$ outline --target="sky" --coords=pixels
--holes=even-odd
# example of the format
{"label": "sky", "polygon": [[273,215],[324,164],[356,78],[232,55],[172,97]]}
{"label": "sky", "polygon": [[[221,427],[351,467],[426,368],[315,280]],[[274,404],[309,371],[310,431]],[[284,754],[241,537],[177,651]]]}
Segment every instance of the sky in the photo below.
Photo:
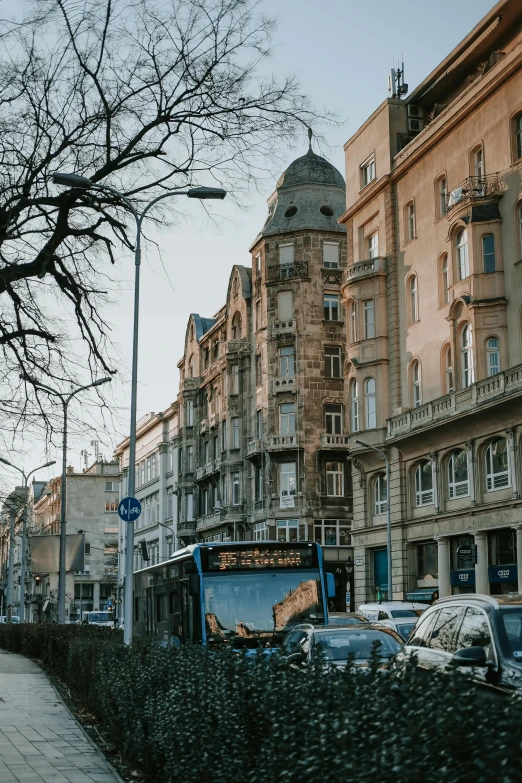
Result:
{"label": "sky", "polygon": [[[343,145],[388,95],[388,75],[395,62],[405,60],[405,78],[411,92],[495,4],[490,0],[379,0],[331,0],[324,6],[315,0],[259,0],[261,13],[279,20],[273,39],[273,58],[264,68],[280,74],[297,73],[302,87],[315,105],[335,112],[342,121],[341,127],[326,130],[327,146],[319,150],[344,174]],[[141,280],[138,416],[163,410],[176,399],[179,375],[176,364],[183,355],[186,324],[191,311],[210,318],[224,304],[231,269],[234,263],[251,265],[249,247],[266,220],[266,201],[275,187],[276,178],[287,165],[306,152],[308,141],[304,134],[301,143],[288,151],[286,164],[248,194],[245,209],[238,209],[229,201],[219,206],[219,216],[214,223],[206,219],[199,203],[187,203],[187,219],[174,227],[150,235],[158,245],[148,249],[143,260]],[[111,335],[126,370],[130,368],[132,342],[133,260],[129,255],[129,276],[114,296],[105,314],[112,327]],[[124,369],[112,384],[106,400],[116,409],[118,417],[97,432],[105,458],[110,458],[114,446],[128,433],[130,374]],[[16,456],[29,469],[49,459],[61,459],[55,448],[48,452],[44,442],[27,444],[26,454]],[[91,431],[73,437],[68,462],[78,470],[83,466],[82,448],[93,454]],[[20,483],[8,469],[0,478],[10,486]],[[37,473],[39,479],[49,478],[59,472],[53,468]]]}

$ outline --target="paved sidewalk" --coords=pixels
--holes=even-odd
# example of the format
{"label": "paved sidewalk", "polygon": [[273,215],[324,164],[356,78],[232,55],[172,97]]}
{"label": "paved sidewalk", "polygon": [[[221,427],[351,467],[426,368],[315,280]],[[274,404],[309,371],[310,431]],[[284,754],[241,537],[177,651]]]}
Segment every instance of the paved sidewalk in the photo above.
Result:
{"label": "paved sidewalk", "polygon": [[37,665],[22,656],[0,650],[0,783],[121,783],[121,779],[107,762],[101,753],[92,743],[65,706],[47,677]]}

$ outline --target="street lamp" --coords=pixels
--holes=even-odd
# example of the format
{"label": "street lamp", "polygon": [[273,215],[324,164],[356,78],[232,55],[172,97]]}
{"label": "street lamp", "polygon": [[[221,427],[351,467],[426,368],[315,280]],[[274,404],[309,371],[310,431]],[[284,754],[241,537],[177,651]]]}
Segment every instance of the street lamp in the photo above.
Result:
{"label": "street lamp", "polygon": [[[28,480],[31,475],[39,470],[55,464],[55,460],[48,462],[26,474],[24,470],[5,459],[0,456],[0,462],[7,465],[21,473],[23,477],[24,495],[24,505],[22,521],[22,548],[21,561],[20,584],[20,606],[19,611],[20,623],[25,622],[25,583],[26,561],[27,518],[27,509],[28,501],[27,494]],[[12,571],[13,567],[13,558],[9,557],[9,568],[10,572],[8,578],[12,592],[13,575]],[[14,545],[14,530],[12,538],[9,545]],[[12,594],[10,598],[12,604]],[[14,526],[14,518],[12,523]]]}
{"label": "street lamp", "polygon": [[388,578],[388,599],[389,601],[393,600],[392,585],[392,550],[391,527],[390,493],[390,465],[389,460],[385,452],[374,446],[366,443],[360,440],[355,440],[356,444],[363,446],[376,452],[381,455],[385,462],[386,470],[387,502],[387,556]]}
{"label": "street lamp", "polygon": [[[223,200],[227,192],[221,188],[203,187],[190,188],[186,190],[167,191],[152,199],[139,213],[130,199],[112,186],[95,183],[88,178],[74,173],[56,172],[53,176],[53,183],[73,188],[97,190],[112,193],[130,210],[136,222],[134,302],[131,392],[129,450],[129,473],[127,495],[133,497],[135,493],[136,416],[137,406],[138,335],[139,315],[139,294],[141,251],[141,235],[143,220],[151,208],[158,202],[167,197],[181,195],[202,200],[212,199]],[[124,595],[124,643],[128,646],[132,645],[133,616],[134,612],[133,599],[134,519],[128,519],[126,526],[125,576]]]}
{"label": "street lamp", "polygon": [[65,624],[65,616],[66,546],[66,487],[67,465],[67,429],[68,405],[72,398],[80,392],[112,381],[111,377],[107,376],[85,385],[79,386],[68,394],[59,391],[43,383],[27,374],[21,376],[33,385],[59,398],[62,404],[63,412],[62,464],[60,515],[59,573],[58,596],[58,623]]}

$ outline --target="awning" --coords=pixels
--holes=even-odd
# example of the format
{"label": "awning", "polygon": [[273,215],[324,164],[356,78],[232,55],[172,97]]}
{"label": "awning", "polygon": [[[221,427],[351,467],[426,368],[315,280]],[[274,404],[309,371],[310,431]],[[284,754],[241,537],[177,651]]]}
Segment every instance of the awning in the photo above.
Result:
{"label": "awning", "polygon": [[415,591],[409,592],[406,595],[406,600],[413,602],[428,602],[432,599],[434,594],[438,593],[439,587],[429,588],[419,589]]}

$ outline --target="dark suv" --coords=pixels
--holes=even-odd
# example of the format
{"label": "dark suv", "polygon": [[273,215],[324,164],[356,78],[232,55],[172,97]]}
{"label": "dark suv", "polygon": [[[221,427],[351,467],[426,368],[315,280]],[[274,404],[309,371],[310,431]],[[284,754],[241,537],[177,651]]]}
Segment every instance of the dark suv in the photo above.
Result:
{"label": "dark suv", "polygon": [[477,594],[465,594],[439,599],[423,614],[398,658],[397,663],[416,655],[418,668],[424,672],[443,671],[454,665],[467,674],[476,685],[489,694],[522,694],[522,596],[513,597],[501,596],[495,597]]}
{"label": "dark suv", "polygon": [[374,644],[383,669],[388,666],[391,658],[401,650],[403,642],[398,634],[388,628],[359,623],[355,625],[345,626],[330,625],[326,626],[316,626],[305,624],[298,625],[286,637],[281,647],[281,654],[285,657],[287,662],[295,666],[308,666],[321,655],[321,660],[331,667],[346,667],[348,657],[352,659],[354,667],[369,667]]}

